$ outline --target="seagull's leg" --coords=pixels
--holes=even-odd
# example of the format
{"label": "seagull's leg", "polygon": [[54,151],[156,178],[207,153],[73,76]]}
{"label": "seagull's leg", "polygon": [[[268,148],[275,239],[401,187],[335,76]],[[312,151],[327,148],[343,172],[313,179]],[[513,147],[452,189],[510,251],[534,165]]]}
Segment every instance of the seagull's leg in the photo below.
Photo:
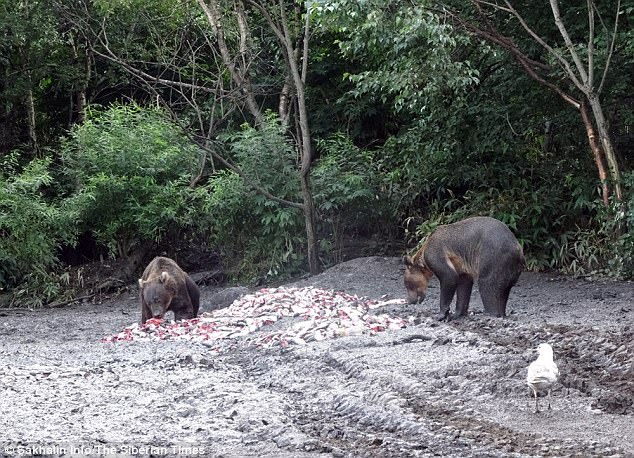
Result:
{"label": "seagull's leg", "polygon": [[538,403],[538,399],[536,390],[533,387],[533,391],[535,399],[535,413],[539,412]]}
{"label": "seagull's leg", "polygon": [[551,389],[549,389],[548,392],[548,409],[551,410],[551,402],[550,404],[551,398]]}

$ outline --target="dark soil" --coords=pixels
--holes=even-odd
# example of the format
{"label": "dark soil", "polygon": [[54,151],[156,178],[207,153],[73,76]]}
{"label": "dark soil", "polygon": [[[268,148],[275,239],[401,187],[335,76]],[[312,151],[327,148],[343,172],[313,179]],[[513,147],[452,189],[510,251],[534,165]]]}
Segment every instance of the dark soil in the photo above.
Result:
{"label": "dark soil", "polygon": [[[270,350],[257,350],[237,341],[218,356],[202,343],[182,341],[101,343],[100,338],[114,334],[140,318],[136,288],[98,303],[77,304],[55,309],[0,311],[0,455],[155,456],[281,457],[572,456],[634,456],[634,283],[593,279],[574,279],[546,274],[524,273],[511,293],[507,320],[483,316],[477,289],[473,292],[470,318],[441,324],[433,320],[438,308],[438,284],[434,280],[423,305],[388,305],[384,311],[404,317],[415,317],[413,326],[372,336],[353,336]],[[294,283],[342,291],[374,299],[403,298],[402,267],[398,258],[366,257],[342,263],[320,275]],[[536,346],[543,341],[552,344],[561,375],[552,395],[552,410],[546,410],[546,399],[540,398],[541,412],[535,413],[530,389],[524,383],[527,365],[536,357]],[[202,308],[213,308],[218,287],[202,288]]]}

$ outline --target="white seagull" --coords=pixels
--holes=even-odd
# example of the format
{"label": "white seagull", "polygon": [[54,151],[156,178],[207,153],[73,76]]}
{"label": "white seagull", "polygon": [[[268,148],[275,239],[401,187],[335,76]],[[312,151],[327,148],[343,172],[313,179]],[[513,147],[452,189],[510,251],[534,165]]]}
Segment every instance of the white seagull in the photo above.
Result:
{"label": "white seagull", "polygon": [[551,409],[550,398],[552,385],[557,381],[559,374],[558,368],[553,359],[553,350],[550,344],[543,343],[538,346],[538,351],[539,355],[537,359],[529,365],[527,374],[526,383],[533,391],[535,398],[535,412],[539,412],[537,396],[538,391],[542,391],[547,390],[548,394],[548,408]]}

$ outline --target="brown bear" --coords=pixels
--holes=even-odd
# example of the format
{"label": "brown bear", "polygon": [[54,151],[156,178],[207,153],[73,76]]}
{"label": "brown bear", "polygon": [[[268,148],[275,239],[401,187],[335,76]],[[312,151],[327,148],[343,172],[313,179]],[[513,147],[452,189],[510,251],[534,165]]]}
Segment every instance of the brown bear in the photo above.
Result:
{"label": "brown bear", "polygon": [[425,298],[428,282],[434,273],[440,281],[440,309],[439,320],[449,319],[450,306],[457,291],[455,318],[467,315],[474,280],[478,280],[478,285],[485,312],[498,317],[505,317],[509,294],[523,270],[525,263],[522,247],[508,227],[499,220],[488,217],[473,217],[452,224],[442,225],[436,228],[413,257],[408,256],[404,257],[405,269],[404,282],[410,303],[420,303]]}
{"label": "brown bear", "polygon": [[142,277],[139,281],[141,305],[141,323],[144,324],[149,318],[162,318],[169,309],[174,313],[175,320],[196,318],[198,314],[200,292],[194,281],[172,259],[165,257],[155,257],[144,270]]}

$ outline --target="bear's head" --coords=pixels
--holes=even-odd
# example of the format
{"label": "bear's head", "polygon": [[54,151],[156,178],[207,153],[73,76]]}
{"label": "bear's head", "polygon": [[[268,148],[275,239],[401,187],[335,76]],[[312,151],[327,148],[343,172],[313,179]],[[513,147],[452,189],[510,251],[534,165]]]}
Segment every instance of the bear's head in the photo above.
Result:
{"label": "bear's head", "polygon": [[429,281],[433,275],[432,271],[425,265],[422,256],[414,256],[414,258],[406,255],[403,259],[406,267],[404,277],[404,284],[406,288],[409,303],[421,303],[425,298]]}
{"label": "bear's head", "polygon": [[145,280],[139,278],[139,285],[143,301],[149,308],[153,318],[162,318],[170,308],[172,300],[176,294],[177,286],[173,277],[168,272],[164,271],[159,275]]}

